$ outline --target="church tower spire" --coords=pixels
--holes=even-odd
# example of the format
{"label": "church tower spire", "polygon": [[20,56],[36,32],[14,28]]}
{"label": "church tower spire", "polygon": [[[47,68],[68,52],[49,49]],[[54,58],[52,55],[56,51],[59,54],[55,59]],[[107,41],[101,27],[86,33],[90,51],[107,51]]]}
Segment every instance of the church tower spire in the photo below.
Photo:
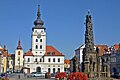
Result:
{"label": "church tower spire", "polygon": [[40,14],[41,16],[40,11],[40,5],[38,5],[38,10],[37,15],[37,19],[40,19]]}
{"label": "church tower spire", "polygon": [[3,48],[5,52],[7,50],[6,47],[5,43],[4,45],[4,48]]}
{"label": "church tower spire", "polygon": [[40,6],[41,5],[38,5],[37,18],[34,22],[34,26],[35,25],[32,29],[32,30],[37,29],[46,29],[43,27],[44,23],[41,19]]}
{"label": "church tower spire", "polygon": [[18,43],[17,50],[19,49],[22,50],[21,43],[19,39]]}

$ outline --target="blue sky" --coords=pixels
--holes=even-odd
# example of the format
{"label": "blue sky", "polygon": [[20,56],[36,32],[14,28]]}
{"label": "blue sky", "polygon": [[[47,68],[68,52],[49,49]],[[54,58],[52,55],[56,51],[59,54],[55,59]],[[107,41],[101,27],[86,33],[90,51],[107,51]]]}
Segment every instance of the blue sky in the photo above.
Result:
{"label": "blue sky", "polygon": [[90,10],[92,16],[94,32],[95,44],[106,44],[110,46],[120,42],[120,8],[120,4],[119,6],[120,0],[1,0],[0,3],[0,44],[4,45],[5,43],[10,53],[14,53],[15,50],[17,46],[17,43],[19,39],[20,38],[23,49],[25,52],[29,49],[31,48],[31,38],[32,28],[34,25],[33,23],[36,19],[37,10],[38,4],[40,4],[41,12],[41,17],[45,24],[43,25],[46,27],[47,37],[47,45],[52,45],[65,55],[66,58],[71,58],[74,54],[74,50],[78,48],[80,45],[84,44],[84,40],[85,26],[84,24],[86,15],[88,10]]}

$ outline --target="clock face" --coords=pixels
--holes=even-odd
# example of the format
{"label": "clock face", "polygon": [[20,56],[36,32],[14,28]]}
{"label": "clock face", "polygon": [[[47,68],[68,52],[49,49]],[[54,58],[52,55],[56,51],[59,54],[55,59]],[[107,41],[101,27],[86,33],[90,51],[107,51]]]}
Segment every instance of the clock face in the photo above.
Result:
{"label": "clock face", "polygon": [[37,38],[41,38],[41,35],[39,34],[38,33]]}

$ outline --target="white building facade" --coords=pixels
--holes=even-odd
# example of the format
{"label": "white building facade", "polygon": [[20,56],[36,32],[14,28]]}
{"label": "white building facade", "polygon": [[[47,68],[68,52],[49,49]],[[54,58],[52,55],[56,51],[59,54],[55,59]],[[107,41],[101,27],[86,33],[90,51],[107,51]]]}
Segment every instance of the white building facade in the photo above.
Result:
{"label": "white building facade", "polygon": [[24,53],[21,46],[20,39],[18,42],[18,45],[15,51],[15,71],[22,71],[24,58],[23,57]]}
{"label": "white building facade", "polygon": [[76,57],[79,59],[80,65],[83,61],[83,57],[82,59],[83,54],[83,50],[85,47],[85,45],[81,45],[78,49],[75,50],[75,53]]}
{"label": "white building facade", "polygon": [[64,55],[62,54],[58,51],[52,46],[46,46],[46,33],[45,29],[47,29],[43,26],[44,24],[45,23],[41,20],[40,15],[40,8],[38,5],[37,20],[34,21],[34,25],[35,25],[32,29],[33,33],[32,31],[32,49],[31,49],[25,54],[24,55],[24,71],[25,73],[38,72],[48,72],[53,73],[58,72],[56,71],[64,72]]}
{"label": "white building facade", "polygon": [[3,73],[4,72],[3,59],[3,52],[4,54],[3,49],[0,45],[0,73]]}

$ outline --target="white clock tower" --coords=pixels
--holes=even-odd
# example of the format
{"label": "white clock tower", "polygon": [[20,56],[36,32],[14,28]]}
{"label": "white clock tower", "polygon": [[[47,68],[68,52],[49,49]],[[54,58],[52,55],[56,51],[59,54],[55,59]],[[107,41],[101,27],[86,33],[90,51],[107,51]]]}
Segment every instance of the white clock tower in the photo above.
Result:
{"label": "white clock tower", "polygon": [[33,33],[32,31],[32,51],[33,55],[38,56],[43,56],[45,54],[46,50],[46,34],[45,29],[47,29],[43,26],[44,24],[45,23],[41,20],[40,13],[40,6],[38,5],[37,19],[37,20],[34,21],[34,25],[35,25],[32,29]]}

